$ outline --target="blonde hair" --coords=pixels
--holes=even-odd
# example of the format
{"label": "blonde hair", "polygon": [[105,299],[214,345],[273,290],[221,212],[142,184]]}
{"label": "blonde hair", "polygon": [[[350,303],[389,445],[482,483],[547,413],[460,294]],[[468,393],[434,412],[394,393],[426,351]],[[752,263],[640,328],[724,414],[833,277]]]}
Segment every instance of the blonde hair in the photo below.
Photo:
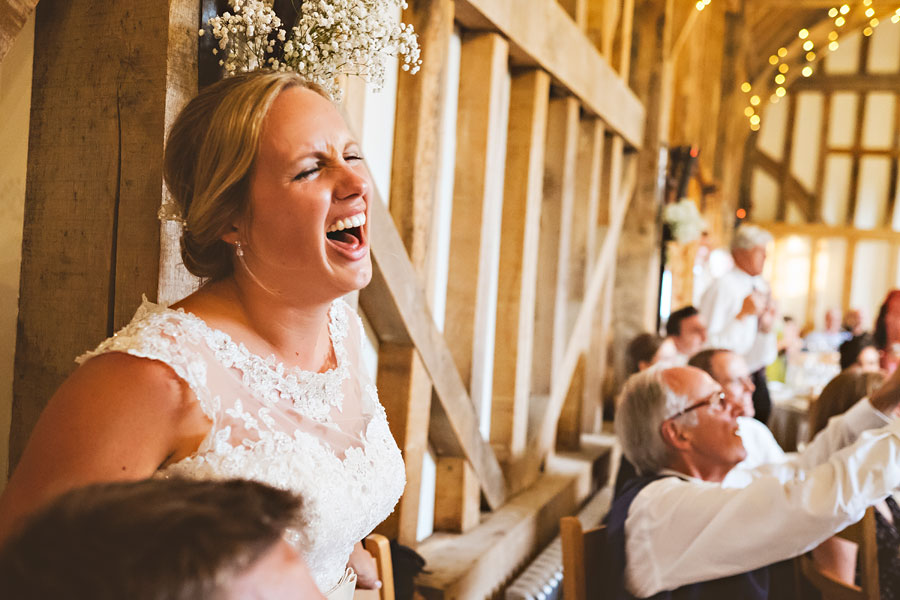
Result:
{"label": "blonde hair", "polygon": [[293,87],[309,89],[330,100],[324,89],[292,72],[256,71],[230,77],[204,88],[178,115],[168,135],[164,161],[164,180],[180,211],[185,227],[181,241],[182,258],[187,269],[196,276],[216,280],[228,276],[233,270],[232,251],[221,238],[236,219],[248,213],[249,204],[249,178],[258,153],[262,124],[275,98],[284,90]]}

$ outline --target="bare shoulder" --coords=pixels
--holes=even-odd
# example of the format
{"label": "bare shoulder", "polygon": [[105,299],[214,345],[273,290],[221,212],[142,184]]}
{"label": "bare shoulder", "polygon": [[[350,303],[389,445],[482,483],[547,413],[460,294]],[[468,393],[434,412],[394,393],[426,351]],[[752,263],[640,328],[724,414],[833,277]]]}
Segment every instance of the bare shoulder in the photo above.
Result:
{"label": "bare shoulder", "polygon": [[91,358],[78,368],[62,385],[49,401],[33,430],[19,462],[0,501],[0,539],[25,515],[52,498],[70,489],[97,482],[142,479],[150,476],[171,457],[188,454],[197,448],[209,425],[189,387],[163,362],[112,352]]}

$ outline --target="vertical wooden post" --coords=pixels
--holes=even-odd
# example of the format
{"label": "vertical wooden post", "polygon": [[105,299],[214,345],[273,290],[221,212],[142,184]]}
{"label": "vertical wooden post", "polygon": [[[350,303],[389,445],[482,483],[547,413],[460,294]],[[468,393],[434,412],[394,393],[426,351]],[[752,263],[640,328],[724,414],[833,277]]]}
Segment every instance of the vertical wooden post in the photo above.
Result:
{"label": "vertical wooden post", "polygon": [[[430,236],[431,213],[437,196],[436,184],[440,161],[439,137],[444,81],[446,76],[449,45],[453,30],[454,5],[452,0],[420,0],[410,5],[403,18],[416,28],[425,60],[417,77],[401,76],[398,83],[397,112],[404,117],[396,120],[391,181],[391,214],[418,275],[426,282],[433,276],[427,269],[427,247]],[[378,530],[408,546],[416,546],[423,462],[427,447],[432,391],[431,382],[414,345],[382,343],[379,352],[378,386],[394,437],[402,451],[406,467],[407,485],[398,507]]]}
{"label": "vertical wooden post", "polygon": [[197,0],[176,0],[166,3],[127,2],[98,5],[86,0],[75,0],[65,3],[41,3],[37,10],[31,119],[19,313],[11,439],[11,466],[15,464],[44,404],[74,367],[73,359],[128,322],[144,293],[154,296],[159,281],[160,229],[156,214],[162,200],[162,155],[167,121],[193,92],[197,66]]}
{"label": "vertical wooden post", "polygon": [[544,153],[550,85],[549,75],[539,69],[514,75],[511,88],[507,146],[506,173],[515,174],[505,178],[497,310],[496,337],[504,342],[495,348],[491,430],[491,441],[500,461],[505,462],[518,460],[525,451],[533,342],[533,330],[544,160]]}
{"label": "vertical wooden post", "polygon": [[559,0],[562,6],[575,22],[582,30],[586,30],[588,25],[588,8],[589,0]]}
{"label": "vertical wooden post", "polygon": [[571,226],[571,216],[575,190],[575,165],[577,154],[579,108],[577,100],[571,97],[551,99],[549,110],[545,159],[544,193],[541,212],[541,225],[539,249],[538,279],[541,283],[537,289],[534,332],[535,348],[542,349],[534,354],[532,366],[532,393],[541,396],[548,395],[567,341],[566,313],[569,246]]}
{"label": "vertical wooden post", "polygon": [[38,0],[2,0],[0,3],[0,62],[5,57],[6,53],[10,50],[17,35],[21,30],[36,7]]}
{"label": "vertical wooden post", "polygon": [[[633,88],[644,103],[647,117],[643,145],[638,157],[638,179],[634,197],[627,212],[618,249],[617,274],[614,302],[616,309],[615,322],[615,338],[622,342],[622,347],[639,332],[655,330],[660,260],[660,232],[658,214],[663,192],[661,173],[666,169],[667,133],[669,129],[669,107],[671,99],[671,71],[667,64],[665,49],[670,47],[672,0],[661,2],[643,0],[634,11],[642,16],[636,24],[636,44],[638,52],[631,69]],[[616,360],[618,373],[623,373],[623,358],[620,352]]]}
{"label": "vertical wooden post", "polygon": [[[485,378],[492,376],[485,369],[493,352],[493,324],[500,250],[504,156],[503,139],[505,132],[508,66],[508,42],[497,33],[468,36],[462,44],[457,122],[457,148],[447,293],[445,336],[463,381],[468,387],[477,412],[485,418],[485,406],[490,400],[490,394],[485,394]],[[474,493],[462,501],[478,505],[478,494]],[[436,521],[446,526],[450,520],[436,513]],[[468,509],[454,512],[459,515],[467,514]],[[460,531],[466,523],[458,522]]]}

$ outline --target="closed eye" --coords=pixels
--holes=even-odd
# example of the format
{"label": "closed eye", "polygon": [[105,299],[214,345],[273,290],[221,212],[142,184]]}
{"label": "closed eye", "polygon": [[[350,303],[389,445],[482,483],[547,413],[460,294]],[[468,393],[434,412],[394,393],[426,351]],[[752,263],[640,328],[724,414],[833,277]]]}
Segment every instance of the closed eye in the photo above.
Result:
{"label": "closed eye", "polygon": [[311,168],[303,171],[297,174],[294,178],[294,180],[305,180],[310,178],[319,172],[322,168],[318,167]]}
{"label": "closed eye", "polygon": [[350,155],[346,155],[344,156],[344,160],[348,162],[353,161],[358,161],[362,160],[362,157],[358,155],[352,154]]}

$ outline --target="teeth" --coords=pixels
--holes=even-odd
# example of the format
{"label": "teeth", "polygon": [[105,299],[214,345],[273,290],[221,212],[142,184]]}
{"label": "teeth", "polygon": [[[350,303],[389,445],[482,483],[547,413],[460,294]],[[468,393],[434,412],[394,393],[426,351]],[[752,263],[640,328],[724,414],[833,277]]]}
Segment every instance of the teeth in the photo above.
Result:
{"label": "teeth", "polygon": [[344,219],[337,220],[332,226],[327,229],[327,233],[338,231],[355,227],[360,227],[366,224],[366,219],[365,213],[360,213]]}

